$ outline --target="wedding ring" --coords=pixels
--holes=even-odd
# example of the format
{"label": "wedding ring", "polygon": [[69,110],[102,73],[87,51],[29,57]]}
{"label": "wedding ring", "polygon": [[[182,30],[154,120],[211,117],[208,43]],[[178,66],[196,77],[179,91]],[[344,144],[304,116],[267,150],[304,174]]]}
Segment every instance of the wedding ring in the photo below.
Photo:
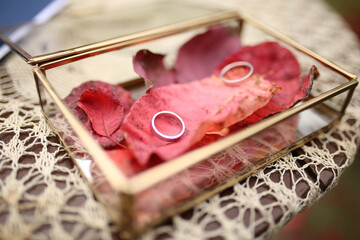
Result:
{"label": "wedding ring", "polygon": [[[179,138],[184,134],[185,130],[185,126],[184,122],[180,116],[173,112],[169,111],[160,111],[153,116],[151,124],[152,124],[152,127],[156,134],[165,139],[172,140],[178,139]],[[159,131],[156,126],[155,123],[156,118],[160,115],[162,115],[163,114],[170,115],[175,117],[180,121],[182,130],[176,135],[167,135]]]}
{"label": "wedding ring", "polygon": [[[220,73],[220,76],[222,80],[226,83],[231,84],[235,84],[240,82],[246,79],[252,75],[254,69],[252,65],[248,62],[242,61],[237,61],[239,62],[234,62],[229,64],[222,69]],[[242,67],[240,66],[244,66],[249,68],[250,69],[248,73],[248,74],[243,77],[236,79],[234,79],[230,80],[225,78],[224,75],[231,69],[237,67]]]}

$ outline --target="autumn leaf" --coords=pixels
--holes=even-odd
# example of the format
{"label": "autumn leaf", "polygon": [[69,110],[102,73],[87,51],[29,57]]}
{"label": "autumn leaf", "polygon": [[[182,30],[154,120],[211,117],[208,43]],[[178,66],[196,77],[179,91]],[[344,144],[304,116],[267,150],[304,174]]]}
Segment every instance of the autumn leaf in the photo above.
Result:
{"label": "autumn leaf", "polygon": [[102,88],[92,88],[87,90],[82,93],[78,102],[78,106],[86,113],[91,123],[93,130],[98,134],[102,136],[106,136],[110,137],[120,126],[124,116],[124,110],[122,105],[117,97],[109,90]]}
{"label": "autumn leaf", "polygon": [[[173,206],[182,201],[190,198],[205,189],[208,189],[224,181],[255,164],[263,159],[272,155],[297,140],[296,135],[296,131],[298,124],[298,116],[296,115],[265,130],[247,139],[212,156],[169,178],[165,181],[160,182],[140,193],[136,200],[139,221],[145,221],[150,218],[158,216],[167,208]],[[207,139],[209,136],[204,137],[211,142],[213,139]]]}
{"label": "autumn leaf", "polygon": [[[130,93],[118,85],[115,85],[100,81],[89,81],[84,83],[73,89],[69,95],[65,99],[65,101],[69,107],[80,120],[97,141],[100,145],[106,148],[116,146],[123,141],[124,137],[122,133],[119,128],[110,134],[112,136],[105,135],[106,131],[104,130],[98,129],[98,133],[93,127],[93,124],[90,120],[87,113],[80,107],[78,105],[80,98],[82,94],[90,89],[99,88],[106,89],[110,91],[117,98],[121,104],[123,109],[123,114],[126,115],[129,111],[134,101],[131,96]],[[96,97],[92,99],[97,100]],[[95,126],[96,129],[100,127]],[[101,125],[105,125],[102,122]]]}
{"label": "autumn leaf", "polygon": [[235,29],[223,26],[224,25],[216,25],[211,27],[204,33],[196,36],[184,44],[179,50],[177,58],[174,67],[176,70],[177,83],[184,83],[204,78],[212,75],[217,67],[226,57],[240,49],[241,47],[239,35],[239,29]]}
{"label": "autumn leaf", "polygon": [[316,67],[314,66],[310,69],[309,74],[304,78],[301,77],[300,66],[296,58],[291,51],[276,42],[266,42],[253,46],[247,46],[240,49],[240,50],[226,58],[218,67],[215,74],[219,75],[221,70],[230,63],[240,61],[245,61],[251,63],[254,69],[254,73],[262,76],[268,80],[276,84],[281,90],[275,93],[270,102],[264,107],[258,110],[253,114],[239,124],[240,125],[247,125],[258,121],[270,115],[287,109],[308,96],[311,90],[312,85],[312,81],[315,77]]}
{"label": "autumn leaf", "polygon": [[[197,81],[184,84],[174,84],[154,89],[143,96],[135,102],[129,113],[124,120],[121,128],[125,133],[126,139],[130,148],[141,165],[146,165],[152,154],[155,154],[165,161],[174,158],[189,149],[191,145],[200,140],[209,131],[218,131],[240,121],[268,103],[276,89],[273,84],[258,76],[254,75],[236,87],[225,85],[220,78],[214,76]],[[152,129],[150,124],[153,117],[158,111],[168,110],[176,113],[182,118],[185,124],[186,130],[183,136],[175,142],[169,142],[157,136]]]}
{"label": "autumn leaf", "polygon": [[146,168],[138,163],[134,157],[133,152],[127,149],[112,149],[114,150],[110,150],[106,151],[108,155],[113,161],[116,165],[120,167],[122,171],[126,176],[130,177],[134,175],[139,172],[143,171]]}
{"label": "autumn leaf", "polygon": [[221,25],[217,25],[211,27],[205,32],[194,37],[187,42],[179,49],[177,58],[173,70],[167,68],[163,62],[165,55],[153,53],[148,50],[140,50],[135,56],[133,62],[135,72],[145,79],[145,83],[148,88],[152,87],[154,88],[175,83],[186,83],[194,80],[198,80],[212,75],[217,67],[225,57],[237,51],[240,47],[239,33],[237,29],[231,29]]}
{"label": "autumn leaf", "polygon": [[176,82],[176,77],[175,72],[169,69],[164,65],[164,61],[165,55],[153,53],[148,50],[141,50],[136,53],[133,61],[134,71],[140,76],[144,79],[146,88],[148,89],[152,87],[156,87],[163,86]]}

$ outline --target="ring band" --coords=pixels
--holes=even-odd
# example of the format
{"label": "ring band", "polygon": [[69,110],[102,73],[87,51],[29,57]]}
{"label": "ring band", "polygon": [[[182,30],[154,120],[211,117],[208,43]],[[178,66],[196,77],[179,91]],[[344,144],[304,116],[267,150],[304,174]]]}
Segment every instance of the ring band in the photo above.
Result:
{"label": "ring band", "polygon": [[[239,62],[234,62],[229,64],[222,69],[220,73],[220,76],[222,80],[226,83],[231,84],[235,84],[241,81],[246,79],[252,75],[254,69],[252,65],[248,62],[242,61],[237,61]],[[249,68],[250,70],[248,74],[241,78],[230,80],[226,79],[224,76],[226,72],[235,67],[239,67],[240,66],[245,66]]]}
{"label": "ring band", "polygon": [[[160,111],[153,116],[151,124],[153,129],[156,133],[157,134],[161,137],[170,140],[174,140],[179,138],[184,134],[185,130],[185,125],[183,120],[182,120],[180,116],[173,112],[169,111]],[[155,119],[162,114],[166,114],[174,116],[179,120],[182,126],[182,129],[179,134],[175,135],[167,135],[162,133],[156,128],[155,123]]]}

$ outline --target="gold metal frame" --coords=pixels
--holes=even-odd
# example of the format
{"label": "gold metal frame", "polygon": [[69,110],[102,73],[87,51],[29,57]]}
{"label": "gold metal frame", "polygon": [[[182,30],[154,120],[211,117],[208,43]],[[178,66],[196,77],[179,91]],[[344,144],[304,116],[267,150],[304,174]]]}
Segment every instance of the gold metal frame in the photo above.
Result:
{"label": "gold metal frame", "polygon": [[[114,220],[120,224],[123,231],[124,236],[130,236],[156,224],[173,215],[191,207],[197,203],[234,184],[294,149],[302,145],[321,132],[327,130],[337,123],[343,114],[352,96],[354,90],[358,83],[354,74],[350,73],[275,30],[248,16],[240,15],[236,12],[229,11],[155,29],[125,36],[77,48],[44,56],[35,57],[27,60],[30,64],[40,64],[32,70],[38,87],[40,101],[42,101],[40,85],[43,86],[70,124],[107,179],[110,184],[118,193],[122,201],[119,207],[122,217]],[[100,146],[96,142],[80,122],[69,109],[53,88],[45,75],[46,70],[89,57],[141,43],[187,31],[193,29],[223,22],[233,20],[241,23],[246,22],[275,37],[298,50],[308,55],[349,80],[349,81],[316,97],[312,98],[300,105],[277,114],[212,144],[189,152],[171,161],[158,165],[131,178],[127,178],[115,165]],[[147,226],[139,228],[133,225],[134,210],[133,199],[136,194],[176,174],[222,150],[235,144],[273,125],[294,115],[332,98],[336,95],[348,91],[347,96],[338,119],[327,126],[264,160],[224,182],[170,209],[164,214]]]}
{"label": "gold metal frame", "polygon": [[127,45],[132,45],[140,42],[153,40],[157,38],[171,35],[188,30],[190,28],[194,28],[207,25],[211,20],[213,24],[227,20],[233,19],[237,17],[237,13],[233,11],[225,11],[218,14],[211,14],[211,15],[196,19],[196,21],[192,20],[185,21],[178,23],[141,32],[111,39],[82,46],[78,47],[36,56],[33,56],[16,44],[11,41],[4,33],[0,33],[0,40],[7,44],[11,49],[19,54],[28,64],[33,65],[41,64],[47,62],[59,59],[62,63],[63,58],[69,57],[71,58],[79,54],[92,52],[95,50],[101,50],[97,53],[102,53],[102,51],[111,51],[116,49],[125,47]]}

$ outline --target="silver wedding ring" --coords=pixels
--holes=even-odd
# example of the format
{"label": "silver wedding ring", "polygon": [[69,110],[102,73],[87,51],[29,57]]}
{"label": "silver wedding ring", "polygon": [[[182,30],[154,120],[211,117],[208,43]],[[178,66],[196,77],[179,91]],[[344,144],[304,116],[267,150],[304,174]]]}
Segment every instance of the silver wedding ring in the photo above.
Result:
{"label": "silver wedding ring", "polygon": [[[173,112],[169,111],[160,111],[153,116],[151,123],[152,127],[156,134],[165,139],[172,140],[178,139],[179,138],[184,134],[185,130],[185,126],[184,122],[180,116]],[[173,116],[177,118],[181,124],[181,132],[175,135],[167,135],[163,133],[158,130],[155,124],[155,121],[158,116],[162,115],[164,114]]]}
{"label": "silver wedding ring", "polygon": [[[234,62],[227,65],[221,70],[220,75],[221,79],[226,83],[231,84],[236,84],[250,77],[253,73],[254,68],[253,67],[249,62],[241,61],[237,61],[239,62]],[[236,79],[226,79],[224,75],[231,69],[237,67],[241,67],[244,66],[250,68],[248,74],[243,77]]]}

